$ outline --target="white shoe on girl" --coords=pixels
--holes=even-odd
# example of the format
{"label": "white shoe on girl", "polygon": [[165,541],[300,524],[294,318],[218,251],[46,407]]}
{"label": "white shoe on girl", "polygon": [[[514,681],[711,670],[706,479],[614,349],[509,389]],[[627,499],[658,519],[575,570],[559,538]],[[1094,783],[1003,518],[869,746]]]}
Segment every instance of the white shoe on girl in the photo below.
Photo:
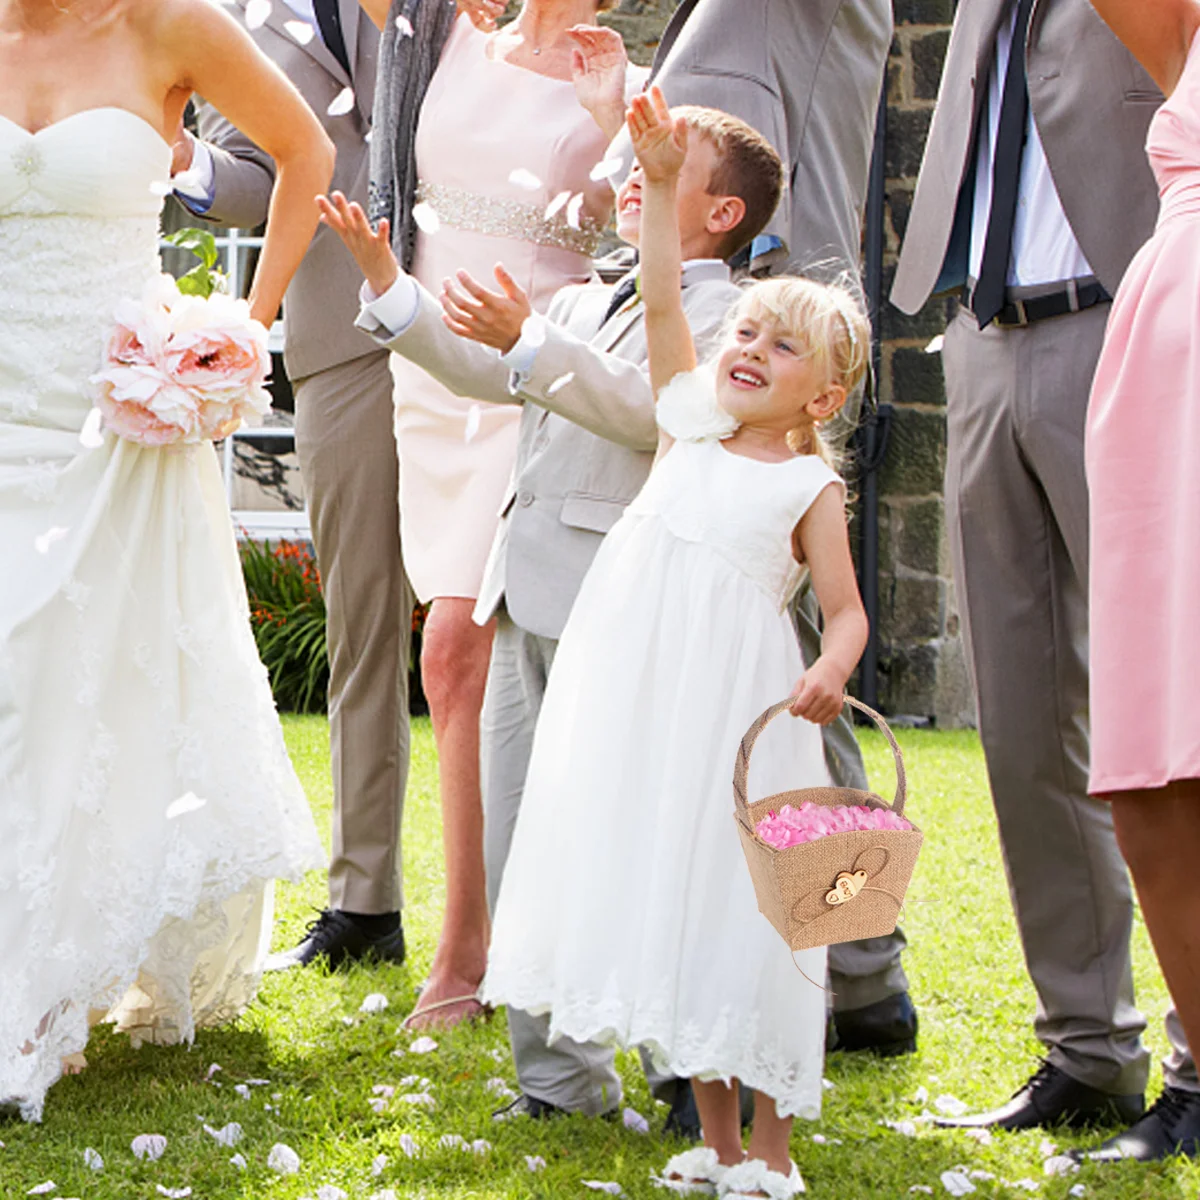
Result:
{"label": "white shoe on girl", "polygon": [[806,1188],[795,1162],[790,1163],[790,1173],[786,1175],[769,1169],[765,1161],[760,1159],[748,1159],[742,1163],[727,1169],[718,1185],[717,1194],[724,1200],[789,1200],[805,1192]]}

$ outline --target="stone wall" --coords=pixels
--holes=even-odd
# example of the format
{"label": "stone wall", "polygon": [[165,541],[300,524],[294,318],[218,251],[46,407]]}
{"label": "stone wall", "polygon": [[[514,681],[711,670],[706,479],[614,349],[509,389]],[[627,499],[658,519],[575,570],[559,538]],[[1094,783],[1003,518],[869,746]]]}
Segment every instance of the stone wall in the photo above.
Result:
{"label": "stone wall", "polygon": [[[894,406],[890,443],[881,474],[880,539],[880,699],[886,711],[950,726],[973,723],[974,718],[949,567],[941,490],[945,465],[945,399],[940,356],[925,349],[943,329],[954,302],[935,301],[911,319],[885,303],[880,401]],[[886,296],[904,229],[938,87],[956,0],[894,0],[896,31],[887,71],[888,123],[886,146],[887,210],[884,280]],[[673,0],[622,0],[606,19],[623,31],[632,59],[648,64],[665,20],[674,6]]]}

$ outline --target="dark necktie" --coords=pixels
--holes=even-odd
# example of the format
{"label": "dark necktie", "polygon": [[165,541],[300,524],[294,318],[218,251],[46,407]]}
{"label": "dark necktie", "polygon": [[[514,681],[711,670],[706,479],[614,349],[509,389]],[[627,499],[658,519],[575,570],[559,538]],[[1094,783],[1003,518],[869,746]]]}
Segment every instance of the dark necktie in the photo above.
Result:
{"label": "dark necktie", "polygon": [[637,292],[638,276],[634,272],[625,277],[616,285],[603,319],[601,323],[601,327],[606,324],[619,309]]}
{"label": "dark necktie", "polygon": [[646,87],[648,87],[660,70],[664,61],[678,37],[683,26],[700,0],[681,0],[671,17],[656,49]]}
{"label": "dark necktie", "polygon": [[1033,0],[1018,0],[1015,27],[1004,85],[992,167],[992,187],[991,204],[981,265],[971,306],[982,330],[1004,307],[1005,294],[1017,205],[1020,168],[1028,116],[1028,96],[1025,66],[1026,40]]}
{"label": "dark necktie", "polygon": [[338,0],[314,0],[314,8],[321,34],[326,46],[342,66],[348,77],[352,73],[342,31],[338,4]]}

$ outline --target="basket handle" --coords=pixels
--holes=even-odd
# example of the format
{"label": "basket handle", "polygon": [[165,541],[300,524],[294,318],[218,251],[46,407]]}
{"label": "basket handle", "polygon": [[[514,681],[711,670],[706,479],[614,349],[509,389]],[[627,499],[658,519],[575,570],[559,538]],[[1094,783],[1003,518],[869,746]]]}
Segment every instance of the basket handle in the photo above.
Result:
{"label": "basket handle", "polygon": [[[746,788],[751,752],[758,737],[769,722],[790,707],[794,699],[790,697],[769,707],[752,724],[741,741],[736,761],[733,783],[735,802],[739,811],[749,820]],[[843,697],[844,703],[862,712],[871,718],[884,735],[893,752],[897,778],[896,792],[891,808],[898,815],[902,815],[906,799],[906,776],[902,753],[889,726],[882,716],[867,705],[847,694]]]}

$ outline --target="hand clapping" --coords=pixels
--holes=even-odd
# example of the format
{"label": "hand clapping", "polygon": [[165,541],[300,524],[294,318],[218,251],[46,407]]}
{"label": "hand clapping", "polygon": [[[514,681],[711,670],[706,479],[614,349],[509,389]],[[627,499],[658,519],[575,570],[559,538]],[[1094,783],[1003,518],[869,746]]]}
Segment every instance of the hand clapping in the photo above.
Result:
{"label": "hand clapping", "polygon": [[637,94],[632,100],[626,116],[626,122],[637,158],[646,179],[651,182],[664,182],[677,176],[683,165],[687,153],[688,129],[684,118],[673,119],[660,88],[652,86],[648,94]]}

